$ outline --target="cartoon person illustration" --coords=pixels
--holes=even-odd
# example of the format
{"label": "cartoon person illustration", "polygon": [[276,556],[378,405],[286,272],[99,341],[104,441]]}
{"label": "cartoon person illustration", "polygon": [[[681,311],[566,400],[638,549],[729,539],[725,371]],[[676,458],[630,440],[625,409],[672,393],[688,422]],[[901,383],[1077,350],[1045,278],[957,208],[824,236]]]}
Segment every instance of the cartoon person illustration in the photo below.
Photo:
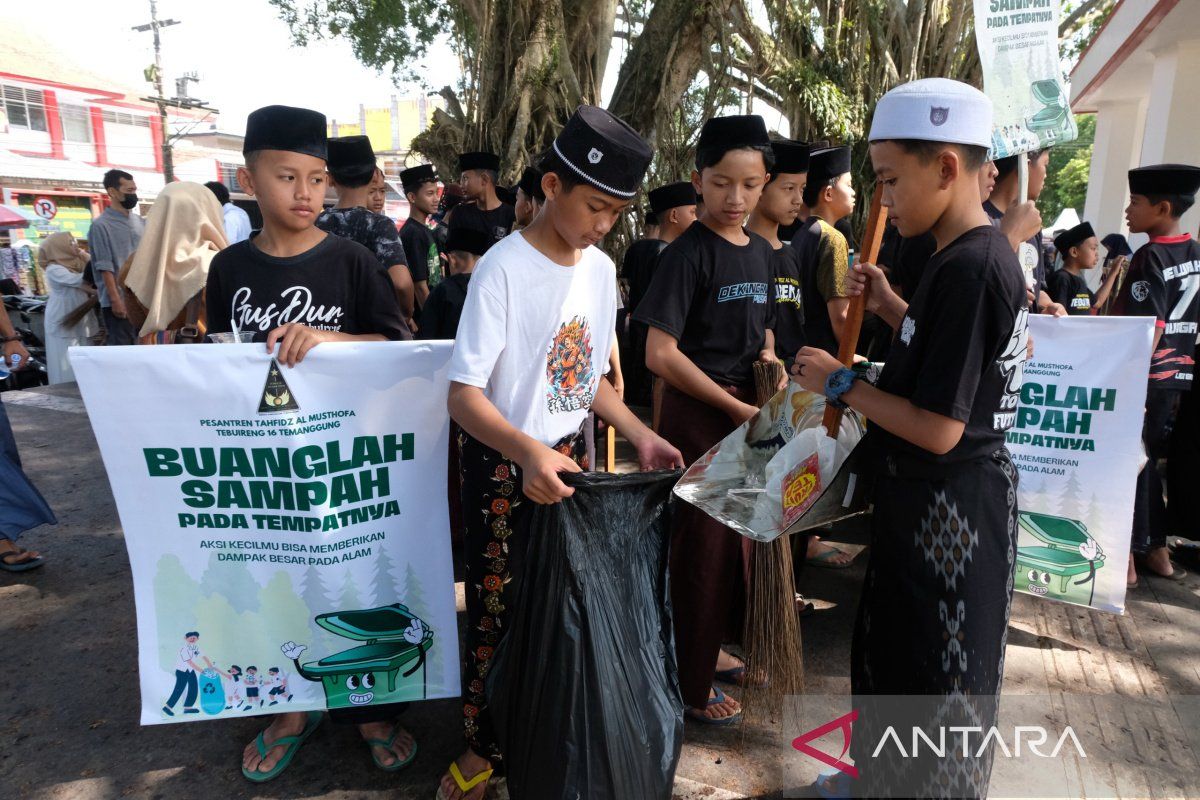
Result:
{"label": "cartoon person illustration", "polygon": [[[198,645],[199,633],[195,631],[189,631],[184,634],[185,644],[179,651],[175,670],[175,683],[172,693],[162,709],[167,716],[175,716],[173,709],[182,697],[184,702],[183,714],[199,714],[199,709],[195,707],[199,688],[198,674],[205,668],[213,669],[213,663],[201,653]],[[206,667],[199,666],[200,660],[205,663]]]}
{"label": "cartoon person illustration", "polygon": [[314,661],[302,664],[299,659],[307,647],[292,641],[282,644],[281,650],[293,663],[300,677],[323,685],[327,708],[346,708],[423,699],[426,691],[424,670],[426,653],[432,645],[433,631],[400,603],[371,609],[328,613],[317,616],[316,622],[328,630],[362,642],[361,646]]}
{"label": "cartoon person illustration", "polygon": [[279,704],[278,697],[284,697],[289,703],[294,696],[288,691],[287,674],[281,672],[279,667],[271,667],[269,670],[269,679],[273,685],[267,695],[272,701],[268,704],[272,706]]}
{"label": "cartoon person illustration", "polygon": [[258,674],[257,667],[252,665],[247,667],[244,681],[246,688],[246,700],[247,706],[244,710],[249,710],[257,704],[260,708],[263,703],[259,695],[261,685],[263,681]]}
{"label": "cartoon person illustration", "polygon": [[225,710],[231,710],[236,707],[241,705],[245,702],[242,696],[242,668],[235,664],[230,666],[228,672],[224,671],[218,670],[228,682],[228,687],[226,693],[226,699],[228,704]]}

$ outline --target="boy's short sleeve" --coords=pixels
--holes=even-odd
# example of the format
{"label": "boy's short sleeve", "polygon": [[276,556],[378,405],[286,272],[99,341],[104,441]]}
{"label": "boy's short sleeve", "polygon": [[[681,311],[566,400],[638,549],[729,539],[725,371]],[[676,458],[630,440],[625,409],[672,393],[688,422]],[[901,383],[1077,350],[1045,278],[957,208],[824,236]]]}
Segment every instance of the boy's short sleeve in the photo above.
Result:
{"label": "boy's short sleeve", "polygon": [[221,282],[221,275],[222,271],[218,266],[219,254],[210,266],[206,284],[205,301],[207,328],[208,333],[223,333],[232,331],[231,309],[228,299],[225,295]]}
{"label": "boy's short sleeve", "polygon": [[403,319],[394,287],[386,271],[379,268],[378,264],[370,260],[369,251],[359,250],[363,255],[360,267],[362,277],[359,283],[360,288],[356,295],[358,324],[362,333],[382,335],[390,341],[412,340],[412,335]]}
{"label": "boy's short sleeve", "polygon": [[817,274],[818,290],[826,302],[847,297],[846,287],[848,268],[848,246],[843,235],[838,231],[822,226],[822,233],[817,253]]}
{"label": "boy's short sleeve", "polygon": [[981,282],[970,280],[950,281],[940,288],[935,313],[928,315],[917,323],[928,336],[923,345],[922,366],[910,401],[918,407],[963,422],[969,421],[978,388],[986,367],[996,358],[999,336],[1011,331],[1014,321],[1013,315],[998,295]]}
{"label": "boy's short sleeve", "polygon": [[403,244],[394,224],[388,218],[380,216],[376,223],[376,234],[375,255],[386,269],[398,264],[408,265]]}
{"label": "boy's short sleeve", "polygon": [[677,340],[682,337],[697,287],[701,280],[700,268],[679,247],[667,247],[660,255],[655,272],[644,297],[634,312],[634,319],[638,322],[663,330]]}
{"label": "boy's short sleeve", "polygon": [[427,233],[424,234],[414,223],[404,225],[399,235],[405,254],[406,262],[414,283],[429,280],[428,257],[428,247],[433,238]]}
{"label": "boy's short sleeve", "polygon": [[486,390],[498,359],[504,350],[508,332],[508,305],[502,270],[498,268],[488,269],[486,262],[481,262],[469,282],[467,296],[462,312],[450,365],[449,380]]}

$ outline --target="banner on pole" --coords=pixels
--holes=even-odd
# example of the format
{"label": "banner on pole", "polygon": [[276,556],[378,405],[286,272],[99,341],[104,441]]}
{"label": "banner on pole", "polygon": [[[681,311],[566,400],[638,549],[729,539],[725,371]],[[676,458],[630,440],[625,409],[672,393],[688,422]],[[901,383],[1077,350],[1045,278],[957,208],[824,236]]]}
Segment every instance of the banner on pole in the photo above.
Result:
{"label": "banner on pole", "polygon": [[974,0],[975,28],[986,93],[994,105],[992,157],[996,159],[1041,149],[1078,138],[1078,130],[1072,113],[1059,59],[1058,34],[1061,0]]}
{"label": "banner on pole", "polygon": [[1020,592],[1115,613],[1123,613],[1136,478],[1145,458],[1141,438],[1154,326],[1153,318],[1093,317],[1054,318],[1038,315],[1029,318],[1030,335],[1035,345],[1034,359],[1026,363],[1016,422],[1007,435],[1007,445],[1019,470],[1019,533],[1014,588]]}
{"label": "banner on pole", "polygon": [[130,555],[136,601],[142,725],[329,708],[354,708],[459,695],[457,633],[446,494],[448,419],[445,408],[450,343],[324,343],[295,368],[280,367],[260,344],[71,349],[70,355],[108,474]]}

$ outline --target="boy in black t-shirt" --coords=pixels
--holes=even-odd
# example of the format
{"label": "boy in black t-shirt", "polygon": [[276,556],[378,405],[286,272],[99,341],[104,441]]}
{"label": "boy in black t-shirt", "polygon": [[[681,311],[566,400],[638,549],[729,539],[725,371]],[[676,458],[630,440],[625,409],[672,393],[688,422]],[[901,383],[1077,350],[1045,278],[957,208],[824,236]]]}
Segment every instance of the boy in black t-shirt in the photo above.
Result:
{"label": "boy in black t-shirt", "polygon": [[[648,193],[650,210],[647,214],[646,235],[632,244],[626,252],[622,263],[621,274],[628,286],[628,309],[633,312],[642,301],[654,276],[659,256],[665,248],[691,226],[696,221],[696,192],[690,181],[672,183],[655,188]],[[629,324],[629,350],[622,355],[629,365],[623,370],[626,377],[626,400],[632,404],[646,405],[652,402],[654,376],[646,369],[645,356],[648,331],[646,324],[630,319]]]}
{"label": "boy in black t-shirt", "polygon": [[775,304],[773,329],[776,353],[781,359],[790,360],[805,345],[804,314],[801,285],[802,275],[800,256],[790,244],[781,242],[778,236],[779,230],[795,221],[803,202],[802,197],[809,165],[809,148],[806,144],[785,140],[772,141],[774,167],[757,205],[748,218],[747,228],[767,240],[773,249],[772,268],[772,300]]}
{"label": "boy in black t-shirt", "polygon": [[[870,419],[868,452],[877,454],[870,554],[852,649],[851,683],[856,709],[866,695],[944,695],[960,702],[975,725],[990,726],[1002,680],[1005,635],[1012,594],[1017,528],[1017,472],[1003,443],[1016,414],[1027,335],[1026,293],[1013,251],[979,205],[979,171],[986,162],[991,135],[991,103],[979,90],[955,81],[928,78],[895,88],[877,103],[870,136],[872,162],[883,193],[881,202],[903,237],[933,232],[938,245],[909,304],[897,297],[876,265],[856,264],[848,294],[867,292],[867,305],[898,332],[877,387],[866,384],[822,349],[804,348],[792,370],[801,386],[854,409]],[[964,770],[956,761],[941,773],[928,759],[907,768],[903,796],[985,796],[991,760],[986,755]],[[894,771],[876,766],[866,743],[876,739],[856,733],[851,750],[860,773],[858,796],[890,796],[897,791]],[[959,719],[958,708],[945,711],[955,722]],[[948,771],[952,786],[940,785]]]}
{"label": "boy in black t-shirt", "polygon": [[[992,193],[984,203],[984,208],[994,224],[1005,233],[1018,256],[1018,262],[1027,283],[1027,295],[1032,312],[1062,316],[1067,310],[1052,300],[1046,292],[1047,269],[1040,214],[1034,205],[1044,188],[1049,156],[1048,149],[999,159],[994,162],[997,173]],[[1019,182],[1018,171],[1020,158],[1027,159],[1029,166],[1028,197],[1024,203],[1018,202]]]}
{"label": "boy in black t-shirt", "polygon": [[358,242],[372,252],[387,271],[406,317],[411,320],[414,306],[413,280],[398,233],[391,219],[368,210],[367,206],[370,201],[370,184],[377,169],[374,151],[367,136],[349,136],[329,139],[328,144],[330,181],[338,197],[337,207],[323,211],[316,220],[316,227],[337,236]]}
{"label": "boy in black t-shirt", "polygon": [[806,310],[805,333],[807,342],[832,354],[837,352],[849,306],[845,291],[849,259],[849,245],[845,235],[834,226],[854,210],[855,196],[851,183],[851,153],[849,147],[842,146],[812,151],[802,201],[812,212],[791,242],[799,254],[803,270],[802,277],[803,302]]}
{"label": "boy in black t-shirt", "polygon": [[[211,264],[205,293],[210,332],[255,331],[281,364],[296,366],[314,346],[331,341],[379,341],[409,338],[390,281],[374,255],[357,243],[327,234],[314,226],[326,192],[326,119],[316,111],[272,105],[253,112],[248,119],[244,148],[246,166],[238,169],[238,183],[258,202],[264,220],[260,235],[219,252]],[[280,714],[243,752],[243,776],[258,784],[272,779],[284,770],[301,744],[315,729],[323,716],[318,712]],[[379,767],[393,771],[409,763],[416,750],[412,737],[394,724],[395,707],[373,706],[342,718],[356,723]]]}
{"label": "boy in black t-shirt", "polygon": [[442,256],[430,224],[430,217],[437,209],[439,201],[438,179],[432,165],[424,164],[401,171],[400,176],[402,187],[410,206],[409,215],[399,232],[414,284],[415,304],[418,309],[423,308],[430,293],[440,282],[443,276]]}
{"label": "boy in black t-shirt", "polygon": [[[1157,320],[1150,371],[1143,436],[1149,460],[1139,475],[1135,503],[1130,561],[1127,582],[1131,588],[1137,585],[1136,561],[1151,575],[1179,580],[1187,573],[1172,566],[1166,546],[1166,530],[1169,525],[1157,463],[1185,435],[1195,435],[1192,397],[1200,303],[1200,247],[1188,233],[1181,233],[1180,217],[1191,208],[1200,185],[1200,168],[1175,163],[1131,169],[1128,176],[1131,197],[1125,215],[1131,233],[1147,233],[1151,240],[1134,254],[1112,314],[1131,316],[1154,316]],[[1190,454],[1182,449],[1170,465],[1171,477],[1196,476],[1195,447]],[[1171,502],[1187,502],[1197,485],[1185,480],[1171,480]],[[1181,400],[1186,398],[1181,434],[1172,436]],[[1193,518],[1182,520],[1189,528],[1196,522]]]}
{"label": "boy in black t-shirt", "polygon": [[468,152],[459,157],[460,184],[468,201],[454,208],[447,220],[461,226],[471,227],[486,233],[494,244],[509,235],[516,220],[514,205],[502,201],[498,195],[500,161],[497,155],[486,152]]}
{"label": "boy in black t-shirt", "polygon": [[[665,382],[660,433],[679,447],[690,464],[756,412],[752,365],[756,360],[775,361],[769,298],[772,250],[767,240],[742,228],[744,219],[754,209],[771,172],[773,156],[765,125],[760,116],[731,116],[708,120],[701,131],[692,183],[704,198],[704,209],[696,222],[662,252],[649,288],[633,318],[649,327],[646,355],[647,367]],[[729,724],[741,716],[740,704],[715,687],[713,682],[718,670],[732,682],[761,685],[766,678],[748,674],[741,662],[721,650],[722,643],[737,640],[741,630],[742,602],[749,577],[750,542],[691,506],[679,508],[672,522],[671,581],[681,689],[689,718],[706,724]]]}
{"label": "boy in black t-shirt", "polygon": [[449,272],[443,281],[430,293],[422,311],[421,327],[417,338],[426,340],[455,339],[467,293],[469,281],[478,259],[486,252],[489,243],[486,235],[471,228],[452,226],[449,231],[446,245],[449,261]]}
{"label": "boy in black t-shirt", "polygon": [[1069,315],[1093,315],[1107,302],[1117,275],[1116,271],[1111,271],[1103,280],[1099,293],[1092,293],[1081,271],[1094,269],[1099,261],[1099,244],[1091,224],[1085,222],[1059,234],[1054,240],[1054,246],[1063,259],[1063,267],[1047,275],[1047,293],[1052,300],[1066,308]]}

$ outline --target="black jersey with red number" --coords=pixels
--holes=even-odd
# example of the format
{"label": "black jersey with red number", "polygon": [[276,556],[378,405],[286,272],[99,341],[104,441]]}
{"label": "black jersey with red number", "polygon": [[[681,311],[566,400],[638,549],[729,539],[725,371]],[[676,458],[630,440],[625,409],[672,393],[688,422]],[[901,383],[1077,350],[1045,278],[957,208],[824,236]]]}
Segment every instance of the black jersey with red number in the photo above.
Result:
{"label": "black jersey with red number", "polygon": [[1151,389],[1192,389],[1198,326],[1200,322],[1200,245],[1187,234],[1177,236],[1154,238],[1134,254],[1123,286],[1114,309],[1115,314],[1127,316],[1154,316],[1162,333],[1158,346],[1152,356],[1149,379]]}

